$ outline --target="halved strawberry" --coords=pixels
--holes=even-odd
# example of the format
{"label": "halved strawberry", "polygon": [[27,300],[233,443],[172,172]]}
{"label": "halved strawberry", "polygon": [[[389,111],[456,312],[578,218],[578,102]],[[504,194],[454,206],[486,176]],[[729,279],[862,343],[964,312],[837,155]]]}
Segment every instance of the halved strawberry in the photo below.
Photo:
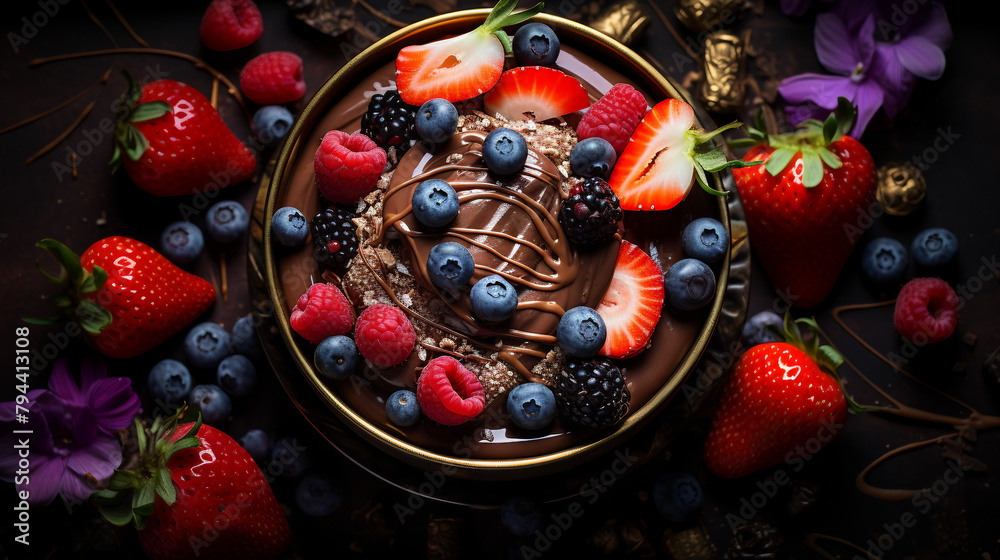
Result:
{"label": "halved strawberry", "polygon": [[501,28],[520,23],[541,11],[541,4],[515,14],[511,13],[517,5],[517,0],[500,0],[480,27],[465,34],[424,44],[405,47],[398,53],[396,61],[396,84],[401,97],[407,103],[418,106],[430,99],[442,98],[455,103],[484,93],[497,83],[503,70],[505,52],[511,52],[511,39]]}
{"label": "halved strawberry", "polygon": [[664,297],[663,275],[656,263],[635,244],[622,240],[612,280],[596,310],[604,321],[607,329],[607,338],[598,355],[614,358],[628,358],[640,353],[647,345],[660,318]]}
{"label": "halved strawberry", "polygon": [[706,191],[716,195],[726,194],[708,186],[706,172],[717,172],[729,167],[744,167],[744,161],[727,161],[721,149],[711,141],[714,136],[726,130],[743,126],[737,121],[708,133],[693,129],[696,119],[691,105],[676,99],[665,99],[646,114],[633,133],[626,148],[618,159],[608,182],[618,197],[623,210],[664,210],[674,207],[685,198],[696,179]]}
{"label": "halved strawberry", "polygon": [[484,95],[484,111],[491,115],[499,114],[510,120],[520,120],[527,117],[536,121],[540,121],[578,111],[589,107],[590,101],[585,89],[577,80],[556,69],[538,66],[514,68],[503,73],[498,83]]}

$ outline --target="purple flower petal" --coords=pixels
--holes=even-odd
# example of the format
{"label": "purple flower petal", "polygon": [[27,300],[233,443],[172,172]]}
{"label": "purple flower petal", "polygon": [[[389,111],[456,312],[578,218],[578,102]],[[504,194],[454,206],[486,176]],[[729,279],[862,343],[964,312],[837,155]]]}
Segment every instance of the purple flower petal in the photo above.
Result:
{"label": "purple flower petal", "polygon": [[932,42],[922,37],[913,36],[905,38],[894,45],[893,49],[901,65],[907,70],[918,77],[933,80],[939,79],[944,71],[946,62],[944,52]]}
{"label": "purple flower petal", "polygon": [[822,65],[830,71],[842,75],[850,75],[855,69],[860,59],[858,51],[853,48],[849,39],[850,35],[844,22],[836,15],[832,13],[821,13],[816,18],[814,40],[816,53]]}
{"label": "purple flower petal", "polygon": [[84,403],[84,397],[69,371],[64,360],[58,360],[53,367],[48,386],[55,393],[65,401],[78,404]]}
{"label": "purple flower petal", "polygon": [[66,471],[65,466],[65,459],[58,457],[51,457],[46,460],[40,460],[36,458],[33,462],[31,476],[27,485],[17,485],[17,489],[29,491],[29,503],[36,506],[49,504],[59,492],[62,485],[62,479]]}
{"label": "purple flower petal", "polygon": [[880,42],[876,46],[876,51],[869,74],[873,77],[888,91],[902,91],[911,89],[915,81],[914,75],[905,68],[900,61],[893,44]]}
{"label": "purple flower petal", "polygon": [[96,381],[91,385],[88,397],[92,411],[101,430],[109,434],[115,431],[127,428],[141,408],[140,398],[131,388],[131,379],[124,377],[108,379],[101,379]]}
{"label": "purple flower petal", "polygon": [[60,490],[60,494],[64,501],[69,504],[76,504],[87,500],[97,489],[91,485],[87,479],[82,476],[77,474],[70,470],[66,470],[63,474]]}
{"label": "purple flower petal", "polygon": [[106,368],[103,362],[97,359],[86,358],[82,361],[81,368],[81,378],[80,389],[82,394],[86,395],[93,383],[107,377],[107,373]]}
{"label": "purple flower petal", "polygon": [[122,455],[120,442],[116,438],[109,436],[101,436],[90,442],[87,447],[75,450],[67,459],[67,468],[80,475],[90,474],[99,480],[103,480],[111,476],[116,468],[121,464]]}
{"label": "purple flower petal", "polygon": [[854,126],[850,134],[854,138],[859,139],[870,121],[882,105],[884,95],[882,90],[875,81],[867,81],[860,84],[855,95],[851,100],[857,107],[858,113]]}
{"label": "purple flower petal", "polygon": [[789,77],[782,81],[777,88],[779,93],[788,103],[797,104],[808,102],[814,103],[828,112],[837,108],[837,98],[841,96],[852,98],[857,88],[856,84],[848,77],[808,73]]}

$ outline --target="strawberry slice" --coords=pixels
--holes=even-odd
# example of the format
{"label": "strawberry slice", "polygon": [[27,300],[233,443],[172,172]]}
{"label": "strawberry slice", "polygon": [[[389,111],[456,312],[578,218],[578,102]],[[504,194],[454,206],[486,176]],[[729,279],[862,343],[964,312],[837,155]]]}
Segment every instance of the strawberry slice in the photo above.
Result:
{"label": "strawberry slice", "polygon": [[465,34],[424,44],[405,47],[398,53],[396,61],[396,84],[401,97],[407,103],[418,106],[433,98],[443,98],[452,102],[458,102],[482,94],[494,86],[500,78],[503,70],[505,53],[512,51],[510,37],[503,31],[503,27],[518,24],[541,11],[542,3],[512,15],[518,0],[500,0],[480,27]]}
{"label": "strawberry slice", "polygon": [[658,104],[643,117],[618,160],[608,182],[619,199],[623,210],[666,210],[675,206],[685,198],[696,180],[707,192],[717,195],[726,195],[708,186],[706,172],[717,172],[726,168],[747,166],[743,161],[727,161],[721,149],[712,143],[712,138],[723,131],[742,126],[738,121],[706,133],[691,128],[697,123],[691,105],[676,99],[666,99]]}
{"label": "strawberry slice", "polygon": [[612,280],[596,310],[604,321],[607,329],[607,338],[598,355],[614,358],[628,358],[640,353],[648,344],[660,317],[664,299],[663,275],[656,263],[637,246],[627,241],[622,240]]}
{"label": "strawberry slice", "polygon": [[591,104],[588,95],[583,87],[577,80],[558,70],[546,67],[532,66],[511,69],[503,73],[498,82],[484,97],[484,111],[491,115],[499,114],[510,120],[521,120],[527,118],[539,121],[560,116],[587,108]]}

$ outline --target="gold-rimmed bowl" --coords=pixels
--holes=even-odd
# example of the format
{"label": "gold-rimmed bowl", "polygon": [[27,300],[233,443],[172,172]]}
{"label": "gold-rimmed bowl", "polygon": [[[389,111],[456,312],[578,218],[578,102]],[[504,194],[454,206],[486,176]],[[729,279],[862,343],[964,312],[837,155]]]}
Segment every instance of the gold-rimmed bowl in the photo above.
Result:
{"label": "gold-rimmed bowl", "polygon": [[[357,55],[323,85],[298,118],[275,161],[264,201],[261,250],[264,267],[263,273],[277,328],[293,364],[319,402],[330,412],[350,431],[382,452],[415,467],[478,479],[508,480],[549,474],[586,463],[623,443],[652,418],[676,393],[706,348],[719,316],[729,272],[729,255],[717,270],[717,287],[712,303],[698,313],[684,314],[665,307],[654,343],[676,350],[670,359],[656,364],[640,362],[625,363],[626,377],[633,386],[633,406],[626,418],[612,429],[591,433],[572,432],[556,436],[539,448],[525,445],[525,452],[499,455],[448,452],[449,446],[432,447],[361,409],[355,395],[319,375],[312,364],[313,346],[293,332],[288,321],[295,300],[317,278],[318,270],[308,259],[309,247],[292,254],[273,240],[269,219],[280,206],[295,205],[309,217],[318,210],[319,198],[309,180],[312,156],[319,139],[328,129],[354,127],[366,105],[357,90],[387,86],[371,78],[392,64],[399,49],[474,29],[486,18],[489,10],[469,10],[435,17],[397,31]],[[534,17],[555,29],[569,58],[589,62],[562,68],[580,79],[595,98],[617,81],[629,81],[646,95],[651,104],[666,97],[677,97],[693,104],[688,94],[628,48],[597,31],[564,18],[544,14]],[[645,239],[655,247],[662,269],[680,257],[680,230],[693,218],[708,215],[728,224],[727,203],[696,188],[682,204],[669,211],[638,213],[626,219],[626,236]],[[592,63],[601,66],[602,72],[589,72]],[[722,188],[719,176],[711,177],[717,189]],[[698,117],[708,126],[703,112]]]}

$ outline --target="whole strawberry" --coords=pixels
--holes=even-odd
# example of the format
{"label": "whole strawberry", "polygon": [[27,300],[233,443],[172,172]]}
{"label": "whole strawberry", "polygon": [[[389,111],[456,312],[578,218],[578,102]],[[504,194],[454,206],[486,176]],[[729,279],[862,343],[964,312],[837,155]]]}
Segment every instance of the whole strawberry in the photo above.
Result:
{"label": "whole strawberry", "polygon": [[290,529],[284,514],[263,474],[247,451],[227,434],[200,422],[177,425],[180,412],[163,423],[158,417],[147,434],[137,419],[136,424],[140,450],[135,470],[117,470],[109,482],[109,488],[97,493],[96,500],[103,516],[117,526],[135,522],[140,543],[148,556],[154,560],[173,560],[203,558],[251,560],[275,558],[290,544]]}
{"label": "whole strawberry", "polygon": [[[834,372],[843,359],[828,347],[817,348],[817,332],[813,329],[813,337],[805,344],[801,339],[797,325],[786,316],[785,322],[788,341],[755,345],[744,353],[735,365],[705,444],[704,459],[707,467],[718,476],[726,478],[741,477],[771,465],[804,461],[835,438],[843,427],[848,409],[848,402],[836,377],[820,369],[818,362]],[[798,323],[814,328],[816,323],[809,319],[799,319]]]}
{"label": "whole strawberry", "polygon": [[[108,357],[122,359],[137,356],[156,346],[203,314],[215,301],[215,290],[211,283],[181,269],[146,244],[127,237],[114,236],[97,241],[79,257],[63,244],[51,239],[42,240],[36,245],[47,250],[55,257],[61,268],[58,276],[42,273],[63,286],[64,292],[50,298],[60,307],[64,315],[79,323],[92,346]],[[28,320],[37,323],[52,323],[60,317]]]}
{"label": "whole strawberry", "polygon": [[858,238],[859,223],[875,200],[876,170],[870,152],[856,140],[841,133],[851,127],[856,109],[842,97],[841,108],[824,123],[807,120],[799,131],[782,135],[756,136],[764,141],[749,150],[743,161],[767,161],[763,166],[732,169],[744,207],[749,231],[755,251],[774,287],[790,304],[804,308],[818,305],[833,288],[840,272]]}
{"label": "whole strawberry", "polygon": [[218,189],[245,181],[253,175],[256,165],[253,153],[237,139],[205,96],[190,86],[173,80],[159,80],[140,87],[129,78],[130,86],[119,102],[129,109],[127,120],[118,120],[114,134],[115,150],[110,163],[114,171],[123,164],[130,178],[143,190],[158,196],[177,196]]}

